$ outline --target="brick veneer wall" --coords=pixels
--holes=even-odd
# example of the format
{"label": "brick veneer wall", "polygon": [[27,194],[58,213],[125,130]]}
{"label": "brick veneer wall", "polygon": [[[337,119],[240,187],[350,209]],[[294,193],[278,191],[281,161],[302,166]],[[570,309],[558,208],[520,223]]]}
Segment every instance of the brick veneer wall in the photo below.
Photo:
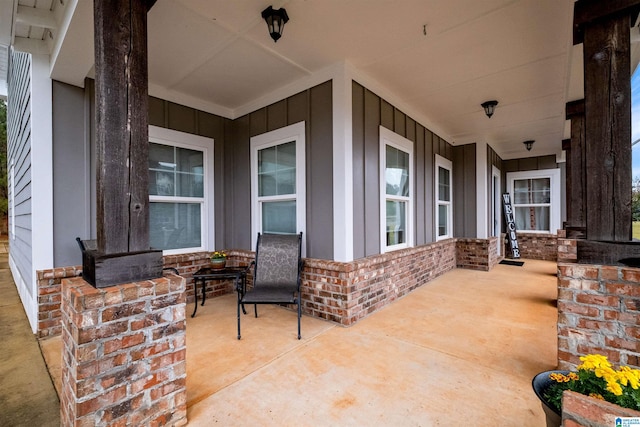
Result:
{"label": "brick veneer wall", "polygon": [[498,237],[493,237],[486,239],[458,238],[456,242],[456,264],[457,268],[461,268],[484,271],[489,271],[498,263],[499,259],[497,251]]}
{"label": "brick veneer wall", "polygon": [[559,262],[577,262],[577,240],[573,239],[566,238],[566,230],[558,230],[557,251],[558,249],[557,260]]}
{"label": "brick veneer wall", "polygon": [[615,419],[618,417],[640,417],[640,412],[629,409],[601,400],[570,391],[564,391],[562,401],[562,414],[563,426],[568,427],[611,427],[616,426]]}
{"label": "brick veneer wall", "polygon": [[580,362],[578,357],[591,353],[598,353],[608,356],[610,361],[640,368],[640,269],[618,266],[558,263],[558,364],[560,369],[574,369]]}
{"label": "brick veneer wall", "polygon": [[[456,267],[489,270],[498,262],[497,247],[497,238],[484,239],[450,239],[421,246],[363,258],[347,263],[315,259],[306,259],[302,280],[303,309],[306,314],[333,321],[346,326],[351,324],[440,275]],[[54,302],[60,300],[60,283],[63,279],[81,276],[81,266],[38,271],[39,292],[43,295],[39,310],[42,321],[38,331],[38,337],[43,338],[60,334],[60,309]],[[209,264],[209,252],[164,256],[164,267],[176,268],[186,280],[186,303],[193,303],[194,293],[193,272]],[[206,298],[223,295],[234,291],[232,280],[207,281]],[[227,265],[247,267],[254,258],[254,252],[245,250],[229,250]],[[248,276],[249,286],[252,279]]]}
{"label": "brick veneer wall", "polygon": [[63,279],[62,284],[62,330],[63,352],[61,404],[61,424],[65,426],[169,425],[177,426],[186,424],[186,331],[185,308],[185,279],[172,274],[165,277],[147,281],[97,289],[81,278]]}
{"label": "brick veneer wall", "polygon": [[[555,234],[545,234],[518,232],[517,237],[521,258],[530,259],[556,261],[558,256],[557,241],[558,236]],[[511,252],[507,241],[505,241],[504,252],[506,254],[510,254]]]}
{"label": "brick veneer wall", "polygon": [[82,272],[81,266],[58,268],[53,269],[37,271],[38,297],[38,323],[37,338],[46,338],[60,335],[61,331],[61,281],[66,278],[71,278],[81,276]]}
{"label": "brick veneer wall", "polygon": [[345,326],[349,326],[427,282],[455,268],[456,264],[456,239],[450,239],[444,241],[368,257],[346,263],[313,259],[307,259],[302,279],[302,289],[303,311],[312,316],[332,321]]}
{"label": "brick veneer wall", "polygon": [[[61,283],[63,279],[82,276],[82,265],[37,271],[37,276],[39,300],[37,338],[46,338],[61,335],[61,313],[60,309],[61,293]],[[194,291],[193,274],[200,268],[208,265],[210,253],[205,252],[180,255],[170,255],[164,257],[164,267],[176,268],[182,277],[186,278],[186,296],[188,304],[194,301]],[[208,281],[206,291],[207,298],[219,296],[233,291],[233,284],[229,281]],[[229,253],[231,265],[247,265],[244,256],[237,256],[236,250]],[[242,255],[242,250],[237,252]],[[234,260],[235,256],[239,260]]]}

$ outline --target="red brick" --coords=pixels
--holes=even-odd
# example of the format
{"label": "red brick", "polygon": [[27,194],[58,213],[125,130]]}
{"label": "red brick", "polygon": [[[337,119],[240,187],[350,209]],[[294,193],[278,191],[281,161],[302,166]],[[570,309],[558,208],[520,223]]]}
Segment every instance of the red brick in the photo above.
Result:
{"label": "red brick", "polygon": [[623,280],[636,283],[640,283],[640,269],[634,268],[623,268],[622,271],[622,276]]}
{"label": "red brick", "polygon": [[103,310],[101,316],[101,322],[107,322],[137,315],[145,312],[146,304],[143,300],[142,302],[128,303],[121,304],[110,307]]}
{"label": "red brick", "polygon": [[78,403],[76,411],[76,417],[82,417],[98,410],[111,405],[123,399],[126,395],[126,385],[122,385],[122,386],[86,401]]}
{"label": "red brick", "polygon": [[584,304],[599,306],[616,307],[620,307],[620,298],[615,296],[610,296],[599,294],[598,295],[592,294],[576,294],[576,302]]}

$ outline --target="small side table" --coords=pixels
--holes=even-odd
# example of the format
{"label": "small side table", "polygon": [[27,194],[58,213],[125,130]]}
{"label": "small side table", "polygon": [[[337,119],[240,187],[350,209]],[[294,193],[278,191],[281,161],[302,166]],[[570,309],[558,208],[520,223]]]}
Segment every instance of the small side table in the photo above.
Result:
{"label": "small side table", "polygon": [[221,269],[205,268],[201,268],[193,274],[194,284],[194,296],[195,302],[194,311],[191,316],[192,318],[196,315],[198,304],[197,286],[199,282],[201,285],[202,301],[201,305],[204,305],[206,297],[206,282],[210,280],[230,279],[234,279],[235,290],[244,289],[246,277],[246,267],[226,267]]}

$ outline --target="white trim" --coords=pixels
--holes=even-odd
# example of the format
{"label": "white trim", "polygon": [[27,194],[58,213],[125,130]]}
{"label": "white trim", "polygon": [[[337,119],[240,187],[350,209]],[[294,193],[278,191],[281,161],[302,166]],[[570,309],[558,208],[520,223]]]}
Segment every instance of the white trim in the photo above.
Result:
{"label": "white trim", "polygon": [[[52,107],[52,82],[49,76],[49,55],[32,55],[31,68],[31,143],[31,200],[32,204],[31,215],[31,224],[33,240],[32,249],[33,285],[37,286],[36,270],[53,268],[53,161],[52,134],[53,130]],[[38,290],[34,288],[34,296]]]}
{"label": "white trim", "polygon": [[[185,248],[162,251],[166,255],[172,255],[191,252],[201,250],[213,250],[215,239],[215,211],[214,207],[215,203],[214,192],[214,139],[196,135],[149,125],[149,141],[152,142],[176,147],[201,150],[203,152],[204,174],[204,187],[203,191],[204,199],[201,215],[202,227],[201,233],[202,245],[200,248]],[[172,197],[170,202],[179,203],[194,200],[187,197]],[[167,201],[163,196],[150,196],[150,201],[158,202]],[[199,197],[197,202],[200,202]]]}
{"label": "white trim", "polygon": [[[502,227],[501,190],[501,171],[492,164],[491,185],[491,195],[493,198],[492,202],[493,206],[491,217],[491,236],[499,237],[497,253],[500,257],[502,251],[501,240]],[[497,184],[494,189],[494,181],[497,177]]]}
{"label": "white trim", "polygon": [[[250,138],[251,180],[251,219],[252,247],[256,247],[257,239],[257,233],[261,231],[261,210],[258,205],[258,174],[257,167],[259,150],[290,142],[295,142],[296,150],[296,191],[295,195],[296,205],[296,220],[297,232],[303,232],[303,256],[305,255],[306,227],[306,161],[305,152],[306,140],[305,121],[297,123],[255,136]],[[287,195],[286,200],[293,199]]]}
{"label": "white trim", "polygon": [[354,259],[353,248],[353,157],[352,150],[353,146],[352,117],[352,81],[349,68],[345,66],[337,72],[332,84],[333,110],[333,221],[333,260],[343,262],[350,262]]}
{"label": "white trim", "polygon": [[511,172],[507,173],[507,191],[511,196],[512,203],[515,211],[515,200],[513,190],[513,184],[514,180],[531,179],[546,178],[550,178],[550,192],[551,190],[550,207],[549,230],[516,230],[520,232],[545,234],[548,233],[555,234],[561,227],[561,176],[559,167],[554,169],[550,169],[515,172]]}
{"label": "white trim", "polygon": [[[392,131],[380,126],[379,130],[380,134],[380,141],[379,145],[380,155],[380,180],[380,243],[381,253],[414,246],[414,187],[413,183],[415,179],[413,166],[414,162],[414,149],[413,142]],[[409,157],[409,197],[388,197],[386,191],[386,146],[390,146],[404,152],[408,153]],[[400,200],[406,202],[406,242],[401,244],[390,246],[386,246],[387,236],[386,207],[386,203],[388,199]]]}
{"label": "white trim", "polygon": [[[434,235],[437,241],[454,237],[453,236],[453,167],[451,161],[435,153],[434,180],[434,204],[435,208],[434,219]],[[449,175],[450,201],[446,204],[449,208],[447,211],[447,234],[440,237],[438,233],[439,217],[439,211],[438,206],[440,205],[439,196],[439,167],[449,170]]]}
{"label": "white trim", "polygon": [[489,234],[490,221],[488,217],[490,195],[490,188],[487,188],[488,178],[487,155],[487,146],[486,142],[478,142],[476,146],[476,220],[477,238],[484,239],[488,238]]}

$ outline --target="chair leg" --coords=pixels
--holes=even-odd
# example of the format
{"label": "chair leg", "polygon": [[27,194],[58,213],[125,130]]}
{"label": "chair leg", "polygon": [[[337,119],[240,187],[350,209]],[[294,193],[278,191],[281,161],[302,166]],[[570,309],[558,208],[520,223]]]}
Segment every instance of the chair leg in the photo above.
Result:
{"label": "chair leg", "polygon": [[[240,321],[241,323],[240,316],[240,305],[241,307],[240,295],[238,295],[237,314],[237,324],[238,330],[237,339],[240,340],[241,338],[241,330]],[[244,306],[242,306],[242,307],[244,311]]]}
{"label": "chair leg", "polygon": [[254,304],[255,317],[257,318],[258,317],[257,304]]}
{"label": "chair leg", "polygon": [[298,295],[298,337],[299,341],[301,338],[301,302],[300,295]]}

